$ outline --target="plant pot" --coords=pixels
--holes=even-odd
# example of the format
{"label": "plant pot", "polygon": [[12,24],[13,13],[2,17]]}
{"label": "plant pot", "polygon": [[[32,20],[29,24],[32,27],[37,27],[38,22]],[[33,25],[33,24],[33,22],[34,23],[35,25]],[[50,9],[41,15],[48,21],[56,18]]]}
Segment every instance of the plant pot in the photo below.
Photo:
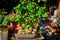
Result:
{"label": "plant pot", "polygon": [[13,27],[14,32],[16,32],[17,24],[12,24],[12,29]]}
{"label": "plant pot", "polygon": [[4,29],[5,30],[0,30],[0,40],[7,40],[8,36],[8,30]]}
{"label": "plant pot", "polygon": [[37,33],[32,33],[30,34],[26,34],[22,35],[18,34],[15,34],[15,37],[19,39],[20,38],[35,38],[37,35]]}

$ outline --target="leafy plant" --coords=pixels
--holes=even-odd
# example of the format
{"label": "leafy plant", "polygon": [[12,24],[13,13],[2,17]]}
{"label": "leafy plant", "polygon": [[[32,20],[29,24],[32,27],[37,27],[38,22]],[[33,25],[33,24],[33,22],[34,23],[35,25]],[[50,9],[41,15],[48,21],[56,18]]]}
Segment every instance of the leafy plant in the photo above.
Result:
{"label": "leafy plant", "polygon": [[18,24],[22,22],[21,16],[19,15],[17,16],[15,16],[15,22]]}
{"label": "leafy plant", "polygon": [[0,26],[1,28],[5,28],[8,24],[8,20],[7,16],[0,15]]}
{"label": "leafy plant", "polygon": [[2,26],[7,26],[8,25],[8,21],[7,16],[4,16],[4,19],[2,23]]}
{"label": "leafy plant", "polygon": [[10,22],[14,22],[15,20],[15,16],[8,16],[8,21]]}
{"label": "leafy plant", "polygon": [[[35,23],[34,26],[37,26],[36,20],[41,19],[43,17],[47,17],[48,16],[46,12],[46,7],[44,6],[45,7],[40,7],[35,1],[34,3],[35,0],[30,1],[32,0],[19,0],[20,3],[16,6],[15,6],[11,12],[14,13],[18,13],[18,14],[15,18],[15,22],[21,24],[23,24],[23,28],[28,29],[33,22]],[[42,0],[37,0],[40,1]],[[44,0],[44,1],[45,1],[46,0]],[[29,21],[29,22],[28,23],[28,21]]]}
{"label": "leafy plant", "polygon": [[8,13],[4,10],[1,10],[0,13],[0,26],[1,28],[5,28],[8,24],[7,18],[8,20],[7,15],[4,15]]}

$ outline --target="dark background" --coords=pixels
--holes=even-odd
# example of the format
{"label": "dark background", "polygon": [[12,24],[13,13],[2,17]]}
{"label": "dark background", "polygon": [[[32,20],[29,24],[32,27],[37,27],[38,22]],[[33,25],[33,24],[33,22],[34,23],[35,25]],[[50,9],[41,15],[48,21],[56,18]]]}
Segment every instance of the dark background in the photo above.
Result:
{"label": "dark background", "polygon": [[[20,2],[17,0],[0,0],[0,9],[4,9],[2,8],[6,9],[7,12],[10,12],[14,6],[15,6]],[[51,7],[53,5],[57,6],[58,2],[58,0],[47,0],[47,2],[45,3],[46,2],[42,2],[38,3],[37,0],[34,1],[39,5],[42,6],[44,5],[44,3],[47,4],[47,8]]]}

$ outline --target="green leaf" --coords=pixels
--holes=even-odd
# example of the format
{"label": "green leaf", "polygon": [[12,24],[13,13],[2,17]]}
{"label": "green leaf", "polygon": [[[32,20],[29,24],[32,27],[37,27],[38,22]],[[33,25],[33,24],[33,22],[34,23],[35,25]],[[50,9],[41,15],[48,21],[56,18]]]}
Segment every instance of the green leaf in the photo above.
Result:
{"label": "green leaf", "polygon": [[48,15],[49,14],[45,13],[41,16],[43,17],[47,17]]}
{"label": "green leaf", "polygon": [[47,0],[42,0],[45,2],[47,2]]}
{"label": "green leaf", "polygon": [[7,16],[5,16],[3,22],[2,21],[2,26],[7,26],[8,25]]}
{"label": "green leaf", "polygon": [[38,0],[38,4],[40,1],[42,0]]}
{"label": "green leaf", "polygon": [[0,25],[2,22],[4,17],[1,15],[0,16]]}

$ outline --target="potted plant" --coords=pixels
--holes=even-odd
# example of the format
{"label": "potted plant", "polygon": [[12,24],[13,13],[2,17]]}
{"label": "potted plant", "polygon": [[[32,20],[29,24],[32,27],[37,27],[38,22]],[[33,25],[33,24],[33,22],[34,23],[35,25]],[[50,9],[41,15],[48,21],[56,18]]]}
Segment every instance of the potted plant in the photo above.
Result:
{"label": "potted plant", "polygon": [[7,38],[8,32],[7,27],[8,23],[7,19],[8,21],[7,15],[4,15],[8,13],[4,11],[6,10],[1,10],[0,13],[0,34],[1,40],[6,40]]}
{"label": "potted plant", "polygon": [[[19,15],[15,16],[15,23],[17,23],[17,28],[15,29],[19,31],[16,32],[18,33],[14,35],[18,38],[33,38],[36,37],[36,34],[38,26],[39,26],[37,20],[39,20],[43,17],[47,17],[48,16],[46,12],[46,7],[45,6],[41,7],[35,2],[33,1],[35,0],[30,1],[32,0],[23,0],[25,1],[19,0],[19,4],[15,7],[13,9],[11,12],[13,13],[17,13]],[[26,36],[26,34],[27,34],[27,35]],[[29,37],[27,37],[27,36],[28,36]]]}

